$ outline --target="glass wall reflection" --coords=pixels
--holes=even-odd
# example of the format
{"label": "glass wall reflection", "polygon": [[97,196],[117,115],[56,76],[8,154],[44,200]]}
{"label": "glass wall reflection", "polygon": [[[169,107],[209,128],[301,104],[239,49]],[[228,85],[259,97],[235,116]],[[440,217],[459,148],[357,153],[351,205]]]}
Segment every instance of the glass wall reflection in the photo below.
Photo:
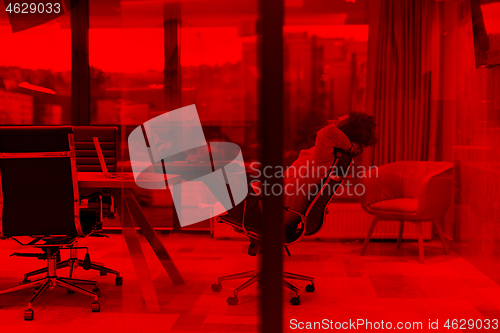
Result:
{"label": "glass wall reflection", "polygon": [[[97,1],[90,1],[89,55],[91,82],[90,120],[92,125],[117,125],[120,131],[119,140],[124,143],[132,130],[146,121],[164,113],[183,106],[195,104],[197,109],[207,142],[220,141],[232,142],[240,145],[246,163],[254,161],[258,155],[257,132],[257,37],[256,30],[257,4],[254,0],[235,3],[228,1],[143,2],[129,1]],[[144,209],[156,228],[171,229],[175,228],[171,196],[165,191],[135,190]],[[131,170],[127,149],[123,149],[118,169]],[[213,231],[212,221],[204,221],[187,228]],[[187,197],[197,194],[197,189],[191,186],[181,195]],[[199,208],[195,207],[193,213]]]}
{"label": "glass wall reflection", "polygon": [[0,38],[2,51],[0,58],[0,125],[54,125],[71,123],[71,42],[70,19],[69,12],[52,21],[30,29],[13,33],[8,19],[6,11],[0,11]]}

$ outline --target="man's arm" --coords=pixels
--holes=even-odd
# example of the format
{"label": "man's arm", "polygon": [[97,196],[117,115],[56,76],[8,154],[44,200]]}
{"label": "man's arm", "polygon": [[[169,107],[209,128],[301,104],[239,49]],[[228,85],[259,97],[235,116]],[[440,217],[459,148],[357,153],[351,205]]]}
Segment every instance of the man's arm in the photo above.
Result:
{"label": "man's arm", "polygon": [[347,151],[351,148],[351,143],[347,136],[335,125],[332,124],[321,129],[317,134],[314,150],[314,158],[316,163],[327,163],[333,160],[333,154],[334,148],[340,148]]}

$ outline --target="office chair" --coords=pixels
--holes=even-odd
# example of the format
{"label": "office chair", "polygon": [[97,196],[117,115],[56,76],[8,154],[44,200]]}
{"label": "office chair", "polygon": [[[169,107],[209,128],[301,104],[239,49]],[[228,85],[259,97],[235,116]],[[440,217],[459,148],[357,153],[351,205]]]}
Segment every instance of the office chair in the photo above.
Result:
{"label": "office chair", "polygon": [[98,137],[102,152],[105,159],[106,166],[109,172],[116,172],[117,168],[117,127],[111,126],[73,126],[75,144],[77,171],[80,172],[102,172],[93,141],[93,137]]}
{"label": "office chair", "polygon": [[401,161],[388,164],[369,170],[361,177],[365,188],[365,192],[361,200],[362,209],[375,216],[366,237],[361,252],[363,256],[365,252],[378,221],[400,221],[400,226],[397,243],[397,249],[401,247],[405,221],[417,224],[420,263],[424,262],[423,232],[422,223],[430,220],[436,229],[445,253],[448,254],[442,229],[439,221],[445,214],[449,206],[453,182],[453,164],[448,162],[424,161]]}
{"label": "office chair", "polygon": [[[33,320],[34,316],[32,305],[48,288],[52,289],[57,286],[72,292],[76,292],[93,297],[92,312],[100,312],[100,305],[98,301],[99,289],[96,281],[59,277],[56,272],[61,250],[77,249],[74,245],[77,239],[91,234],[97,225],[100,212],[98,208],[90,208],[82,205],[79,197],[75,153],[72,128],[70,126],[20,127],[0,127],[0,237],[13,239],[22,245],[40,249],[42,253],[14,253],[13,256],[33,257],[47,261],[46,276],[32,281],[27,281],[17,286],[0,291],[0,294],[34,288],[39,288],[29,302],[24,314],[24,320]],[[76,284],[92,286],[93,290],[89,291]],[[28,241],[22,241],[25,237],[29,237]]]}
{"label": "office chair", "polygon": [[[117,136],[117,128],[113,126],[73,126],[73,132],[76,160],[76,167],[78,172],[102,172],[101,167],[97,155],[93,141],[93,137],[98,137],[100,143],[107,167],[109,171],[116,171],[116,158],[117,150],[116,146]],[[102,229],[103,222],[109,218],[114,219],[115,208],[113,197],[105,193],[96,192],[86,196],[80,196],[81,202],[91,208],[95,208],[100,212],[96,226],[93,233],[89,236],[98,237],[108,237],[99,233]],[[69,267],[69,277],[72,278],[74,270],[78,267],[82,267],[86,270],[98,270],[101,276],[105,276],[109,273],[115,275],[115,284],[120,287],[123,283],[123,279],[118,271],[109,268],[103,265],[90,261],[87,255],[85,260],[82,260],[77,257],[77,241],[75,241],[69,252],[69,259],[57,263],[57,269]],[[47,267],[25,273],[23,283],[29,282],[30,277],[47,272]]]}
{"label": "office chair", "polygon": [[[296,232],[292,233],[288,232],[285,235],[284,246],[289,256],[288,246],[298,241],[304,236],[312,235],[318,232],[321,228],[324,222],[328,204],[330,202],[338,188],[347,177],[353,157],[348,153],[339,149],[335,149],[334,153],[336,157],[327,177],[323,180],[321,189],[309,204],[304,215],[285,206],[284,209],[297,215],[297,221],[299,224]],[[259,205],[260,197],[257,197],[250,186],[249,189],[249,196],[241,203],[227,212],[228,214],[217,217],[217,222],[221,223],[225,223],[233,227],[235,231],[249,237],[253,243],[260,243],[262,239],[260,222],[262,221],[262,213]],[[246,278],[251,278],[234,290],[234,295],[227,298],[228,305],[236,305],[238,302],[238,293],[259,280],[261,276],[261,269],[219,277],[218,282],[211,287],[214,292],[219,292],[222,288],[222,281]],[[283,272],[283,285],[296,295],[289,300],[292,305],[300,305],[300,299],[299,289],[285,279],[308,281],[309,283],[305,289],[308,292],[314,292],[315,288],[313,277],[286,272]]]}

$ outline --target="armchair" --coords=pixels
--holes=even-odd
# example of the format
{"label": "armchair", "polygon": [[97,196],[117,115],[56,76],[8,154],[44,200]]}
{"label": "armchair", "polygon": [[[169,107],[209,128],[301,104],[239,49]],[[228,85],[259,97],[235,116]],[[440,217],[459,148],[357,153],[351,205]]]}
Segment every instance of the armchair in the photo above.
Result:
{"label": "armchair", "polygon": [[453,182],[452,172],[454,165],[448,162],[402,161],[384,165],[367,171],[362,177],[365,188],[365,192],[361,200],[362,209],[375,216],[367,234],[360,255],[364,254],[378,221],[400,221],[400,228],[397,243],[398,250],[401,245],[405,222],[416,223],[419,234],[418,242],[419,246],[419,262],[424,263],[424,255],[422,225],[423,221],[431,221],[435,226],[446,255],[448,252],[439,219],[443,217],[449,206]]}

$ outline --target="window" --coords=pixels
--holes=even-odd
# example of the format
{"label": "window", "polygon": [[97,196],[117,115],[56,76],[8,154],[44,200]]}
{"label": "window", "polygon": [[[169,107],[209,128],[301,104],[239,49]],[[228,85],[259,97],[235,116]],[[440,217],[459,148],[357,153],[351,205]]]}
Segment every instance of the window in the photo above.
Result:
{"label": "window", "polygon": [[[146,121],[164,113],[183,106],[195,104],[202,124],[207,141],[227,141],[239,144],[246,162],[254,160],[258,155],[257,132],[257,81],[258,77],[256,37],[257,2],[253,0],[238,2],[223,0],[213,1],[199,0],[174,3],[167,1],[142,2],[112,0],[108,1],[91,0],[89,11],[90,113],[91,125],[118,125],[123,141],[133,129]],[[166,191],[141,190],[138,194],[144,209],[156,227],[172,228],[172,200]],[[210,229],[207,221],[192,226],[193,228]],[[128,168],[128,156],[122,156],[124,168]],[[192,194],[185,192],[183,196]]]}
{"label": "window", "polygon": [[52,21],[30,29],[13,33],[6,13],[3,9],[0,13],[0,39],[2,43],[2,55],[0,59],[0,125],[20,125],[25,124],[46,125],[71,124],[71,42],[70,19],[69,12]]}

